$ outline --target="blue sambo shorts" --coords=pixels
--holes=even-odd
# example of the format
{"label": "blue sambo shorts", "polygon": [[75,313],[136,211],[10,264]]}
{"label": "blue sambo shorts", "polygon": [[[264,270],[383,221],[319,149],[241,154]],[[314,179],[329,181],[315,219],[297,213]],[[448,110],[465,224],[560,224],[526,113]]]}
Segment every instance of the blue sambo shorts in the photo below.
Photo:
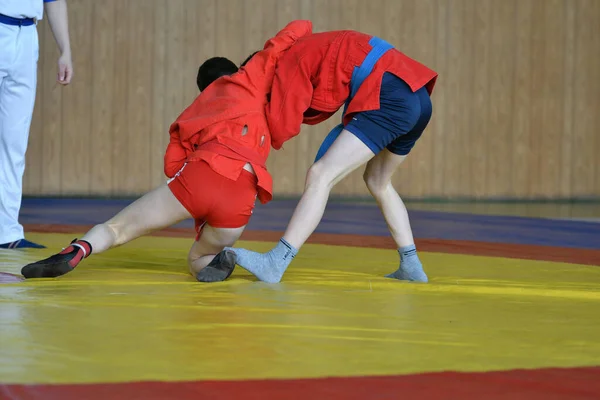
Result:
{"label": "blue sambo shorts", "polygon": [[376,154],[385,148],[396,155],[407,155],[420,137],[428,124],[432,114],[432,104],[428,92],[424,87],[415,92],[401,79],[390,73],[386,72],[383,77],[380,94],[380,109],[357,113],[353,118],[344,128],[356,136]]}

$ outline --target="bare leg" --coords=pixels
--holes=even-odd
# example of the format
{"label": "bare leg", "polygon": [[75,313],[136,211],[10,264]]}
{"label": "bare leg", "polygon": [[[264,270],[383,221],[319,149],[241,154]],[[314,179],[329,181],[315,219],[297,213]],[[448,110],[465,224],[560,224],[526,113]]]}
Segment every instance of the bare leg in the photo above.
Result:
{"label": "bare leg", "polygon": [[412,281],[427,282],[428,278],[424,272],[420,261],[417,255],[408,215],[405,205],[391,183],[393,174],[407,157],[394,154],[385,149],[368,162],[364,177],[365,183],[381,209],[391,233],[398,247],[401,260],[399,269],[386,277]]}
{"label": "bare leg", "polygon": [[129,205],[108,221],[94,227],[81,238],[90,243],[95,254],[97,254],[126,243],[132,240],[157,230],[165,228],[184,220],[192,217],[176,198],[166,184],[153,190]]}
{"label": "bare leg", "polygon": [[391,233],[398,247],[404,247],[415,243],[414,241],[406,208],[403,202],[393,186],[391,181],[394,174],[398,168],[407,157],[396,155],[385,149],[368,162],[364,175],[364,180],[371,194],[375,199],[384,216]]}
{"label": "bare leg", "polygon": [[373,152],[353,134],[344,129],[326,154],[317,162],[311,166],[308,172],[304,192],[296,208],[283,237],[286,241],[299,250],[314,231],[322,219],[329,195],[333,186],[353,171],[375,156]]}
{"label": "bare leg", "polygon": [[189,213],[174,196],[166,184],[148,193],[128,206],[107,222],[94,227],[79,241],[68,247],[62,252],[47,259],[25,266],[22,270],[22,274],[26,277],[52,277],[62,275],[71,271],[84,258],[90,255],[92,250],[95,253],[100,253],[114,247],[121,245],[146,234],[164,228],[191,217]]}
{"label": "bare leg", "polygon": [[344,129],[324,156],[310,168],[307,177],[305,190],[301,199],[295,210],[284,236],[275,248],[266,254],[261,254],[243,249],[226,248],[226,252],[235,253],[235,262],[255,275],[262,281],[273,283],[279,282],[283,274],[299,249],[314,231],[322,218],[331,189],[338,182],[354,170],[365,163],[374,156],[373,152],[353,134]]}

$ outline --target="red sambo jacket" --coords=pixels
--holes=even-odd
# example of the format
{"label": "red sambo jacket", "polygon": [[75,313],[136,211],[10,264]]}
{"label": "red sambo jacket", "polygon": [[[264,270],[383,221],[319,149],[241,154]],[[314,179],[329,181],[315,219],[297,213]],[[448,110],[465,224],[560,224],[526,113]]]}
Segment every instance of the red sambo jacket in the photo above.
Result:
{"label": "red sambo jacket", "polygon": [[237,180],[245,164],[250,163],[255,171],[258,181],[258,197],[262,204],[272,200],[272,178],[268,172],[265,165],[271,146],[271,136],[265,114],[265,108],[273,79],[276,63],[280,55],[289,48],[300,38],[313,32],[311,21],[293,21],[266,43],[263,50],[259,52],[238,72],[230,76],[221,77],[208,86],[178,118],[170,127],[170,140],[164,159],[164,172],[169,177],[173,177],[182,167],[185,162],[204,160],[218,173],[233,180]]}
{"label": "red sambo jacket", "polygon": [[[283,143],[298,134],[302,123],[313,125],[328,119],[345,103],[350,94],[350,81],[354,68],[361,65],[371,48],[369,41],[373,36],[357,32],[348,30],[318,33],[306,36],[298,40],[278,61],[267,111],[267,117],[272,137],[272,146],[276,149],[280,149]],[[437,73],[393,48],[384,54],[377,62],[372,72],[365,80],[350,103],[344,117],[344,125],[350,121],[354,113],[378,109],[382,77],[385,72],[389,72],[404,80],[414,92],[425,86],[431,95],[437,77]]]}

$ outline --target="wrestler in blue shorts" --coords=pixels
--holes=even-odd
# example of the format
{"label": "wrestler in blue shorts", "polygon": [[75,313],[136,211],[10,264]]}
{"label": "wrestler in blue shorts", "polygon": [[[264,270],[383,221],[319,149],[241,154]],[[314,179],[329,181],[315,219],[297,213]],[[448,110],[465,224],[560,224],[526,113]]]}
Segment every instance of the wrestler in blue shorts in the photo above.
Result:
{"label": "wrestler in blue shorts", "polygon": [[332,187],[355,169],[366,163],[364,179],[369,190],[378,203],[398,248],[400,262],[399,269],[385,276],[401,280],[419,282],[429,281],[417,253],[406,208],[391,182],[394,173],[410,152],[428,124],[432,114],[431,93],[438,74],[403,54],[381,39],[353,31],[338,31],[313,34],[299,40],[279,61],[267,111],[273,147],[277,149],[287,140],[299,133],[301,123],[314,124],[324,121],[344,105],[343,121],[326,138],[307,174],[305,190],[283,236],[275,248],[264,254],[236,248],[225,248],[207,268],[233,268],[237,263],[263,281],[273,283],[278,282],[300,248],[316,228],[322,217]]}

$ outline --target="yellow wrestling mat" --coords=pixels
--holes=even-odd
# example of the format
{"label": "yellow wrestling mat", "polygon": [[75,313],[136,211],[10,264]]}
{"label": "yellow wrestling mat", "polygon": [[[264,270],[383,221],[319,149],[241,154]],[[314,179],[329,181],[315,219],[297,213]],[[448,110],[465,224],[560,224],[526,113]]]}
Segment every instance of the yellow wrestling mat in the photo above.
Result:
{"label": "yellow wrestling mat", "polygon": [[[0,381],[6,383],[74,383],[187,380],[386,375],[434,371],[481,371],[523,368],[590,366],[600,364],[600,267],[474,256],[422,253],[421,258],[431,278],[430,284],[410,284],[382,278],[398,266],[395,251],[307,244],[278,285],[261,284],[239,267],[226,283],[200,284],[187,274],[185,259],[192,240],[162,237],[145,237],[85,261],[72,273],[59,278],[0,285]],[[22,265],[54,253],[76,236],[69,234],[31,234],[31,240],[47,243],[49,249],[33,251],[0,251],[2,271],[18,274]],[[270,250],[272,243],[243,242],[239,245],[258,250]]]}

